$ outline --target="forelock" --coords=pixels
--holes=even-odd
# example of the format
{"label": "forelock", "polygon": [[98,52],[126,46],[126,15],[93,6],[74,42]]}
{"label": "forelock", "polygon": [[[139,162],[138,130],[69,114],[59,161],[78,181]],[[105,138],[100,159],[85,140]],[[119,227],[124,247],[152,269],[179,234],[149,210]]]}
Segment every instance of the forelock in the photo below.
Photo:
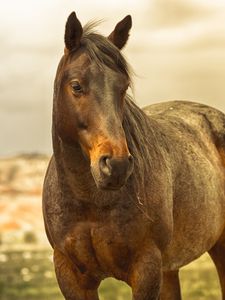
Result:
{"label": "forelock", "polygon": [[124,57],[116,46],[110,42],[108,38],[101,35],[96,31],[96,27],[101,21],[90,22],[85,25],[83,29],[83,34],[81,40],[81,46],[84,46],[87,54],[90,60],[95,62],[101,68],[106,66],[116,71],[118,71],[126,75],[130,80],[130,68]]}

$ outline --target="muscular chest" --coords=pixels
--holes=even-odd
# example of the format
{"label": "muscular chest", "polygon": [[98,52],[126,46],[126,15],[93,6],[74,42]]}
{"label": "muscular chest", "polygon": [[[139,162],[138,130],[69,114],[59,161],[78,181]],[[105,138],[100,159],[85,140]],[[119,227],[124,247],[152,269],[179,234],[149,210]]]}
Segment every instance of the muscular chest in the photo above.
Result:
{"label": "muscular chest", "polygon": [[110,221],[107,220],[99,222],[80,222],[74,225],[73,228],[68,235],[65,241],[65,249],[72,260],[81,273],[92,273],[99,274],[99,276],[111,276],[113,275],[119,278],[124,277],[135,254],[140,246],[142,245],[146,235],[146,228],[143,224],[137,227],[137,223],[128,218],[125,222],[121,220],[116,222],[112,220]]}

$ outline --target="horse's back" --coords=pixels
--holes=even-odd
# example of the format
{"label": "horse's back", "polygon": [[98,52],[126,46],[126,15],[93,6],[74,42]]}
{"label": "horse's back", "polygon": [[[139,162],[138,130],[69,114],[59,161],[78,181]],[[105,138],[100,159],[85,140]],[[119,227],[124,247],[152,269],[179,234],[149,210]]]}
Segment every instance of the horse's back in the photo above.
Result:
{"label": "horse's back", "polygon": [[219,238],[224,231],[225,219],[225,174],[224,170],[225,162],[225,115],[221,112],[211,107],[196,103],[180,101],[172,101],[148,106],[144,110],[147,115],[157,123],[164,141],[166,141],[170,158],[170,166],[173,170],[173,201],[174,231],[172,240],[164,254],[164,269],[176,269],[189,262],[211,248]]}
{"label": "horse's back", "polygon": [[143,108],[146,114],[152,117],[162,118],[169,120],[172,118],[178,118],[191,125],[196,126],[201,126],[201,128],[195,128],[198,130],[203,129],[203,127],[207,127],[207,129],[210,129],[214,139],[217,147],[225,148],[225,114],[218,110],[212,107],[202,104],[189,101],[169,101],[150,105]]}
{"label": "horse's back", "polygon": [[[215,146],[220,156],[223,166],[225,166],[225,114],[218,110],[212,107],[202,104],[189,101],[167,101],[169,102],[164,102],[150,105],[143,108],[143,109],[147,115],[160,121],[160,120],[169,126],[169,127],[178,129],[181,134],[183,133],[185,138],[186,133],[191,131],[193,138],[197,137],[199,141],[202,137],[204,142],[212,142]],[[173,128],[172,131],[173,134]]]}

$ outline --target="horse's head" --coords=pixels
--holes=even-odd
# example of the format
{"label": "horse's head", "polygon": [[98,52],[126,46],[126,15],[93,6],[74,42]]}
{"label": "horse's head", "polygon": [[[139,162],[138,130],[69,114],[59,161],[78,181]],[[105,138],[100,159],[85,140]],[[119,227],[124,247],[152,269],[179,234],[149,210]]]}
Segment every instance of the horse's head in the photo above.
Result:
{"label": "horse's head", "polygon": [[83,151],[84,155],[90,160],[91,171],[97,187],[104,189],[118,189],[123,186],[133,170],[133,158],[129,151],[125,135],[122,124],[123,120],[123,110],[126,92],[130,82],[128,70],[126,62],[119,50],[126,44],[131,26],[131,17],[127,16],[120,22],[116,26],[114,30],[107,38],[93,32],[90,25],[82,27],[74,12],[69,17],[66,24],[65,37],[65,54],[60,64],[57,74],[55,84],[55,95],[57,119],[56,122],[57,130],[62,140],[73,145],[78,143]]}

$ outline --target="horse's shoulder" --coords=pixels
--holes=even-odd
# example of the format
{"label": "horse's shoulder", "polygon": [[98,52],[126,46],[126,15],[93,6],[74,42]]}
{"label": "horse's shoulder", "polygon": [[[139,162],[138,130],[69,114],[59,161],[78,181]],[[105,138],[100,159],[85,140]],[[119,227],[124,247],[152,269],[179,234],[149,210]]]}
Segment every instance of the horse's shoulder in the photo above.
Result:
{"label": "horse's shoulder", "polygon": [[56,174],[56,169],[55,158],[53,154],[49,162],[45,177],[44,184],[44,189],[45,187],[45,186],[49,184],[54,178]]}
{"label": "horse's shoulder", "polygon": [[43,186],[43,190],[42,197],[43,205],[44,207],[46,202],[47,203],[52,202],[58,192],[58,188],[57,187],[58,183],[57,180],[57,176],[55,160],[54,155],[53,155],[50,160],[46,173]]}

